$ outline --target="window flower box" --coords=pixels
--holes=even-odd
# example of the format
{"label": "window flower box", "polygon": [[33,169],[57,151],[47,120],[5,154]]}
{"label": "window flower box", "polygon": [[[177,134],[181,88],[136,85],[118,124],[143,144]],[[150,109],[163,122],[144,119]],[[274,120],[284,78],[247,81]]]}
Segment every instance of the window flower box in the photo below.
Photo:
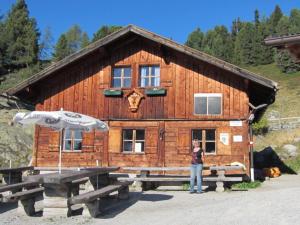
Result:
{"label": "window flower box", "polygon": [[164,88],[152,88],[150,89],[146,89],[145,91],[146,95],[150,96],[165,95],[166,95],[166,89]]}
{"label": "window flower box", "polygon": [[105,89],[103,93],[104,93],[105,96],[114,96],[112,97],[117,96],[122,96],[123,95],[123,91],[122,90],[110,89]]}

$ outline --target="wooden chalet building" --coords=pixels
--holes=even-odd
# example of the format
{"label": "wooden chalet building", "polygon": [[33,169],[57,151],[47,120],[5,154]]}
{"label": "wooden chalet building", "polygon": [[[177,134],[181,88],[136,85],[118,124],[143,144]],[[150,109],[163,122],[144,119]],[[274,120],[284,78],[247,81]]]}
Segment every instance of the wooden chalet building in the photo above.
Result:
{"label": "wooden chalet building", "polygon": [[289,51],[292,56],[293,56],[297,63],[300,63],[300,34],[295,34],[291,35],[287,35],[276,37],[270,37],[265,39],[265,44],[268,46],[273,46],[279,49],[285,49]]}
{"label": "wooden chalet building", "polygon": [[[7,91],[8,94],[34,103],[37,110],[51,111],[61,109],[82,113],[101,119],[109,124],[110,130],[106,133],[97,132],[83,133],[76,131],[65,131],[63,141],[62,165],[66,167],[95,166],[97,161],[103,166],[188,166],[191,160],[190,153],[192,139],[198,139],[206,153],[206,164],[222,165],[233,162],[244,163],[249,170],[249,118],[251,111],[250,105],[271,104],[275,99],[277,83],[226,62],[135,26],[129,25],[54,64]],[[36,127],[34,147],[34,166],[58,166],[59,133],[47,128]]]}

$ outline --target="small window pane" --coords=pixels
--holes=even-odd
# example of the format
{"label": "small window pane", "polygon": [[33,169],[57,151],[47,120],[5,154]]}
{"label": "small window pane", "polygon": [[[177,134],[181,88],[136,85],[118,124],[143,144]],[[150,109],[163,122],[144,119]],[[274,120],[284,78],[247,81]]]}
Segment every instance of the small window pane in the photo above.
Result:
{"label": "small window pane", "polygon": [[74,139],[82,139],[82,132],[79,130],[75,130],[73,131],[74,133]]}
{"label": "small window pane", "polygon": [[206,140],[209,141],[215,141],[215,130],[206,130]]}
{"label": "small window pane", "polygon": [[208,97],[208,114],[221,114],[221,97]]}
{"label": "small window pane", "polygon": [[206,147],[205,152],[208,153],[214,153],[215,151],[215,142],[206,142]]}
{"label": "small window pane", "polygon": [[149,67],[147,66],[142,66],[141,69],[141,76],[144,77],[148,75],[149,75]]}
{"label": "small window pane", "polygon": [[124,87],[131,87],[131,78],[125,78],[124,81]]}
{"label": "small window pane", "polygon": [[160,67],[158,66],[152,66],[152,72],[151,70],[152,74],[150,75],[159,76],[160,74]]}
{"label": "small window pane", "polygon": [[113,87],[121,87],[121,79],[117,78],[115,79],[113,79]]}
{"label": "small window pane", "polygon": [[67,139],[71,139],[71,131],[69,129],[65,129],[64,132],[64,138]]}
{"label": "small window pane", "polygon": [[76,141],[78,140],[74,141],[74,150],[81,150],[82,148],[82,141],[80,140]]}
{"label": "small window pane", "polygon": [[160,86],[160,77],[156,77],[155,79],[154,86]]}
{"label": "small window pane", "polygon": [[121,77],[121,74],[122,68],[114,68],[113,76],[114,78],[119,77]]}
{"label": "small window pane", "polygon": [[195,97],[195,114],[205,114],[206,116],[207,112],[207,97]]}
{"label": "small window pane", "polygon": [[144,140],[145,138],[145,134],[144,130],[136,130],[136,140]]}
{"label": "small window pane", "polygon": [[124,70],[124,77],[131,77],[131,68],[129,67],[125,67]]}
{"label": "small window pane", "polygon": [[64,149],[65,150],[71,150],[71,140],[65,140],[64,144],[65,142]]}
{"label": "small window pane", "polygon": [[132,151],[132,141],[124,141],[123,151],[128,152]]}
{"label": "small window pane", "polygon": [[133,138],[133,130],[128,130],[130,129],[126,130],[123,130],[123,139],[126,140],[132,140]]}
{"label": "small window pane", "polygon": [[149,86],[149,78],[148,77],[146,78],[142,78],[141,81],[141,87],[144,87]]}
{"label": "small window pane", "polygon": [[136,141],[135,146],[135,152],[144,152],[144,142],[138,141]]}
{"label": "small window pane", "polygon": [[202,130],[198,129],[200,130],[193,130],[192,133],[192,140],[195,140],[196,139],[200,141],[202,140]]}
{"label": "small window pane", "polygon": [[151,80],[151,85],[149,86],[159,86],[160,84],[159,85],[160,81],[159,83],[160,79],[159,77],[152,77]]}

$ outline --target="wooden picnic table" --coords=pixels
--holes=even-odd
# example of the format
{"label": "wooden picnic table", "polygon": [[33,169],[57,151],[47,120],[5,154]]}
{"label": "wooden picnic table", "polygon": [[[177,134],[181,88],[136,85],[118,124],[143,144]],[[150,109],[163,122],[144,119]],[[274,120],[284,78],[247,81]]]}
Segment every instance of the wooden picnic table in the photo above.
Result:
{"label": "wooden picnic table", "polygon": [[84,178],[88,178],[94,189],[97,189],[105,186],[109,184],[109,173],[115,171],[119,169],[119,167],[97,167],[93,168],[84,168],[79,171],[62,171],[62,173],[57,173],[59,172],[52,173],[35,175],[24,177],[24,180],[27,181],[37,182],[41,183],[44,188],[44,198],[43,202],[44,206],[43,213],[44,216],[50,216],[59,214],[63,214],[69,216],[72,214],[72,210],[70,206],[67,201],[69,197],[75,196],[79,194],[79,186],[82,181],[88,181]]}
{"label": "wooden picnic table", "polygon": [[3,176],[3,183],[6,184],[13,184],[17,183],[22,182],[22,173],[25,171],[29,170],[33,170],[34,167],[32,166],[25,166],[27,167],[22,167],[4,168],[0,168],[0,174],[4,175]]}
{"label": "wooden picnic table", "polygon": [[[117,179],[120,181],[137,181],[136,187],[137,187],[143,190],[147,190],[153,188],[151,182],[158,182],[181,181],[189,181],[190,177],[178,177],[156,176],[150,176],[150,172],[156,171],[157,172],[175,171],[180,172],[185,171],[189,171],[191,167],[122,167],[123,170],[128,171],[140,171],[139,177],[133,178],[127,178],[121,177]],[[241,166],[226,165],[218,166],[215,165],[211,166],[203,166],[203,170],[208,170],[214,177],[203,177],[203,181],[212,181],[216,183],[216,192],[224,192],[224,181],[231,181],[235,182],[238,181],[242,181],[242,177],[225,177],[226,170],[227,171],[241,170],[244,168]]]}

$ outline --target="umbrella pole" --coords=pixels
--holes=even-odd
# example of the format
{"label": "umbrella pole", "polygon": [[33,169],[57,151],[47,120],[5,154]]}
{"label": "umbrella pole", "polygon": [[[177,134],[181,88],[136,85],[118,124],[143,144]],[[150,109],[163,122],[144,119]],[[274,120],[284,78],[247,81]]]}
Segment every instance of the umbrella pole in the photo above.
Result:
{"label": "umbrella pole", "polygon": [[59,137],[60,135],[59,142],[60,140],[60,144],[59,147],[60,145],[59,150],[59,174],[61,174],[61,168],[62,154],[62,129],[61,128],[60,133]]}

